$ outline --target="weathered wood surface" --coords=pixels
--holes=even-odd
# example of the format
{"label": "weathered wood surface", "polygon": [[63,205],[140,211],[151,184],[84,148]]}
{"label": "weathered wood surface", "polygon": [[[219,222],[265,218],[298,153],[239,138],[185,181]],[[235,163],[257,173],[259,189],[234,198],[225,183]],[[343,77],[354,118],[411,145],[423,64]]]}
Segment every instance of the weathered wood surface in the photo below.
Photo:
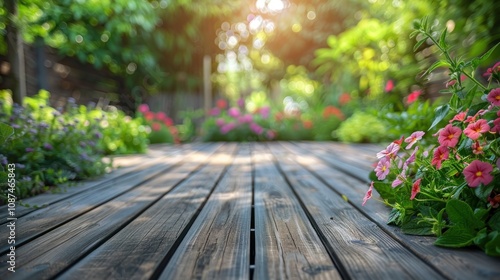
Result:
{"label": "weathered wood surface", "polygon": [[60,192],[43,194],[23,202],[40,208],[18,206],[16,210],[16,273],[7,270],[10,247],[8,243],[7,209],[0,206],[0,252],[0,279],[468,279],[500,279],[500,259],[490,257],[475,249],[452,250],[433,246],[434,238],[403,235],[398,228],[386,225],[389,209],[381,203],[372,202],[362,207],[361,202],[369,182],[367,177],[375,160],[375,155],[382,147],[375,145],[353,145],[325,142],[272,142],[268,143],[198,143],[186,145],[153,147],[148,154],[115,158],[114,162],[122,167],[105,176],[66,188]]}

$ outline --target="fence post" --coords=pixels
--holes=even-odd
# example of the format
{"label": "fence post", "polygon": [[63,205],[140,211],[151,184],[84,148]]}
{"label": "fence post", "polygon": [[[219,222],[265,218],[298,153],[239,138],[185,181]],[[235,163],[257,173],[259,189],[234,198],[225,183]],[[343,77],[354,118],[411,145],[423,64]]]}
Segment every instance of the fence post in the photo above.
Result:
{"label": "fence post", "polygon": [[21,33],[12,19],[12,17],[17,17],[17,1],[6,1],[5,5],[8,21],[6,30],[7,32],[7,59],[11,66],[11,76],[14,80],[14,84],[12,89],[13,93],[13,101],[16,103],[21,104],[26,94],[26,79],[25,72],[24,49]]}
{"label": "fence post", "polygon": [[211,73],[211,58],[209,55],[205,55],[203,59],[203,76],[204,104],[204,108],[206,113],[208,113],[212,105],[212,94]]}

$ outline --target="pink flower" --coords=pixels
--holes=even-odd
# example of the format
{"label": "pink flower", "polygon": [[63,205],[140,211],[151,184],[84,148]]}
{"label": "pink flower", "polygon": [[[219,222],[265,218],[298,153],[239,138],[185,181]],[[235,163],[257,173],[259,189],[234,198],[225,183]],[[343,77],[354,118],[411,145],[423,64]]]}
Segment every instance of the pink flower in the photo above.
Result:
{"label": "pink flower", "polygon": [[149,111],[149,106],[146,104],[142,104],[138,106],[138,111],[143,114]]}
{"label": "pink flower", "polygon": [[446,83],[445,87],[446,85],[447,88],[456,84],[456,80],[454,79],[450,80]]}
{"label": "pink flower", "polygon": [[492,133],[500,133],[500,118],[498,118],[493,121],[493,126],[491,130]]}
{"label": "pink flower", "polygon": [[452,123],[454,121],[458,121],[463,122],[465,119],[468,109],[467,110],[459,113],[454,116],[449,122],[450,123]]}
{"label": "pink flower", "polygon": [[411,103],[415,102],[422,93],[422,91],[420,90],[416,90],[414,91],[408,95],[407,100],[407,104],[411,104]]}
{"label": "pink flower", "polygon": [[420,188],[421,178],[418,179],[414,182],[412,187],[410,200],[413,200],[420,191]]}
{"label": "pink flower", "polygon": [[154,119],[155,115],[153,112],[148,111],[144,113],[144,116],[147,121],[152,121]]}
{"label": "pink flower", "polygon": [[492,68],[488,68],[485,74],[483,74],[483,76],[488,77],[488,81],[490,81],[493,76],[498,76],[498,75],[500,72],[500,62],[497,62]]}
{"label": "pink flower", "polygon": [[481,183],[485,185],[489,184],[493,180],[493,176],[489,173],[493,170],[493,166],[488,163],[477,160],[473,160],[465,169],[464,167],[463,173],[467,182],[470,187],[478,187]]}
{"label": "pink flower", "polygon": [[251,131],[258,135],[262,134],[263,132],[263,128],[257,124],[255,123],[251,123],[250,126]]}
{"label": "pink flower", "polygon": [[388,158],[384,157],[378,162],[377,166],[374,171],[376,172],[376,177],[377,175],[378,180],[384,180],[388,174],[390,170],[390,161]]}
{"label": "pink flower", "polygon": [[251,123],[253,120],[253,116],[250,114],[245,114],[245,115],[238,117],[238,121],[241,123]]}
{"label": "pink flower", "polygon": [[239,98],[237,101],[237,106],[243,109],[245,106],[245,99],[243,98]]}
{"label": "pink flower", "polygon": [[267,138],[271,140],[275,138],[276,136],[276,135],[275,131],[271,130],[268,130],[266,133]]}
{"label": "pink flower", "polygon": [[412,163],[415,162],[416,156],[416,154],[419,148],[417,145],[414,150],[408,159],[405,161],[404,166],[406,166],[406,167]]}
{"label": "pink flower", "polygon": [[166,115],[164,112],[159,112],[157,113],[156,114],[156,119],[163,121],[167,116]]}
{"label": "pink flower", "polygon": [[225,120],[222,118],[218,118],[216,121],[216,125],[220,127],[224,125],[225,124]]}
{"label": "pink flower", "polygon": [[431,164],[437,167],[436,168],[436,169],[440,169],[443,161],[449,158],[449,151],[448,147],[444,146],[439,146],[438,148],[434,150],[434,155]]}
{"label": "pink flower", "polygon": [[422,138],[425,133],[422,131],[415,131],[417,132],[413,132],[409,137],[404,140],[407,143],[409,143],[406,149],[411,149],[411,148],[418,140],[422,139]]}
{"label": "pink flower", "polygon": [[373,188],[374,182],[372,181],[363,199],[362,207],[363,206],[364,206],[368,200],[372,197]]}
{"label": "pink flower", "polygon": [[168,127],[172,126],[173,124],[173,120],[171,118],[167,117],[165,117],[163,121],[164,121],[164,124]]}
{"label": "pink flower", "polygon": [[218,116],[220,113],[220,109],[216,107],[214,108],[212,108],[209,112],[208,114],[211,116]]}
{"label": "pink flower", "polygon": [[483,133],[488,132],[490,129],[489,125],[488,125],[486,120],[482,119],[479,120],[475,122],[471,123],[470,123],[464,131],[464,134],[468,137],[473,140],[477,140],[482,134]]}
{"label": "pink flower", "polygon": [[233,107],[228,110],[228,114],[230,117],[237,118],[239,115],[240,117],[240,112],[238,108]]}
{"label": "pink flower", "polygon": [[400,148],[400,146],[399,145],[395,143],[391,143],[386,149],[376,154],[378,159],[386,157],[388,158],[392,158],[395,157],[398,152]]}
{"label": "pink flower", "polygon": [[389,92],[393,90],[394,86],[394,82],[392,80],[388,80],[385,86],[385,92]]}
{"label": "pink flower", "polygon": [[403,170],[403,172],[402,173],[398,175],[391,185],[392,187],[393,188],[394,188],[402,184],[406,179],[406,175]]}
{"label": "pink flower", "polygon": [[263,117],[261,118],[267,119],[269,116],[270,112],[270,108],[268,106],[264,106],[259,109],[260,115]]}
{"label": "pink flower", "polygon": [[236,127],[235,123],[226,123],[228,124],[224,124],[220,129],[220,131],[222,134],[226,134],[232,130]]}
{"label": "pink flower", "polygon": [[462,132],[460,128],[452,126],[451,124],[447,124],[444,129],[441,130],[439,134],[438,141],[439,142],[441,146],[454,147],[457,145],[459,139]]}
{"label": "pink flower", "polygon": [[496,106],[500,106],[500,88],[496,88],[496,89],[491,90],[489,94],[487,95],[487,99],[492,105]]}

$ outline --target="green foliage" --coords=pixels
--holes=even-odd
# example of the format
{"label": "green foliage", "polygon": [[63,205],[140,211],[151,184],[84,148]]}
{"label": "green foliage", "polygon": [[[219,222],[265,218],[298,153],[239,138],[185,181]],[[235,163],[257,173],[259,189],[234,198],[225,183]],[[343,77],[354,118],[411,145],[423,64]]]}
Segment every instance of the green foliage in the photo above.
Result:
{"label": "green foliage", "polygon": [[[401,135],[409,135],[415,131],[429,131],[438,124],[444,124],[444,119],[448,114],[441,109],[440,108],[447,105],[440,106],[443,101],[437,101],[431,102],[429,99],[424,102],[415,102],[409,105],[405,111],[395,111],[393,105],[387,105],[378,112],[377,117],[385,122],[389,139],[395,139],[401,137]],[[438,116],[443,118],[435,118]]]}
{"label": "green foliage", "polygon": [[[144,152],[147,146],[147,133],[140,121],[133,120],[117,110],[104,111],[100,109],[76,105],[71,100],[63,110],[57,110],[49,106],[49,93],[41,90],[38,95],[24,98],[23,106],[13,104],[10,113],[0,115],[0,122],[4,135],[9,135],[9,128],[4,127],[3,123],[7,123],[15,131],[8,141],[0,146],[0,165],[5,166],[15,164],[16,186],[16,197],[20,199],[38,194],[65,182],[84,179],[104,174],[111,164],[103,161],[104,153],[121,153]],[[0,198],[5,199],[6,193],[1,191]]]}
{"label": "green foliage", "polygon": [[346,121],[342,122],[340,126],[334,133],[339,140],[343,142],[373,143],[377,143],[388,139],[387,131],[387,127],[385,126],[384,122],[379,119],[376,114],[361,111],[357,111],[349,118]]}

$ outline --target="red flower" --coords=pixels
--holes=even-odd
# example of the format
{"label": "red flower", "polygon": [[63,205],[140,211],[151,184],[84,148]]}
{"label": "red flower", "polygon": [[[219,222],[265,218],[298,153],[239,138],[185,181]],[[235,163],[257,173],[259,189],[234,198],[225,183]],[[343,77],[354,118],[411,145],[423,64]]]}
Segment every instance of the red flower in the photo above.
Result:
{"label": "red flower", "polygon": [[470,123],[464,131],[464,134],[473,140],[477,140],[482,134],[483,133],[488,132],[490,129],[489,125],[488,125],[486,120],[482,119],[479,120],[475,122],[471,123]]}
{"label": "red flower", "polygon": [[325,119],[330,117],[333,116],[337,117],[339,119],[343,119],[344,117],[343,113],[336,107],[330,105],[330,106],[325,107],[322,114]]}
{"label": "red flower", "polygon": [[492,165],[488,163],[477,160],[472,161],[465,169],[464,167],[463,173],[467,182],[470,187],[477,187],[482,183],[486,185],[493,181],[493,177],[490,173],[493,169]]}
{"label": "red flower", "polygon": [[303,127],[306,129],[311,129],[313,126],[313,122],[309,120],[305,120],[301,123],[303,123]]}
{"label": "red flower", "polygon": [[415,91],[414,91],[408,95],[407,100],[407,104],[411,104],[411,103],[415,102],[422,93],[422,91],[421,90],[417,90]]}
{"label": "red flower", "polygon": [[216,102],[216,107],[222,110],[223,109],[227,108],[227,101],[223,99],[218,99]]}
{"label": "red flower", "polygon": [[421,178],[417,179],[413,184],[411,194],[410,200],[413,200],[420,191],[420,188]]}
{"label": "red flower", "polygon": [[392,142],[398,145],[401,146],[404,140],[404,135],[402,135],[400,139],[396,140],[395,140]]}
{"label": "red flower", "polygon": [[363,199],[362,207],[363,206],[364,206],[368,200],[372,197],[372,194],[374,182],[372,181],[369,188],[366,193]]}
{"label": "red flower", "polygon": [[385,92],[389,92],[393,90],[394,86],[394,82],[392,80],[388,80],[385,86]]}
{"label": "red flower", "polygon": [[347,93],[342,93],[339,97],[339,104],[342,106],[350,102],[351,100],[351,96]]}
{"label": "red flower", "polygon": [[173,124],[173,120],[171,118],[167,117],[166,116],[164,120],[163,120],[165,125],[168,127],[172,126]]}
{"label": "red flower", "polygon": [[500,74],[500,62],[497,62],[492,68],[488,68],[486,72],[483,76],[488,77],[488,81],[490,81],[492,77],[497,76]]}
{"label": "red flower", "polygon": [[165,113],[163,112],[159,112],[157,113],[156,114],[156,119],[161,121],[165,120],[166,116],[167,117]]}
{"label": "red flower", "polygon": [[436,166],[436,169],[440,169],[441,167],[442,162],[447,159],[448,159],[449,155],[449,152],[448,147],[444,146],[439,146],[438,148],[434,150],[434,155],[431,164],[434,166]]}
{"label": "red flower", "polygon": [[160,123],[156,123],[156,122],[152,124],[151,127],[153,130],[154,131],[159,131],[161,129],[161,125]]}
{"label": "red flower", "polygon": [[448,124],[445,128],[441,130],[439,134],[438,141],[439,142],[441,146],[454,147],[457,145],[459,139],[462,132],[460,128],[452,126],[451,124]]}
{"label": "red flower", "polygon": [[144,116],[147,121],[151,121],[153,120],[155,116],[153,112],[148,111],[144,113]]}

